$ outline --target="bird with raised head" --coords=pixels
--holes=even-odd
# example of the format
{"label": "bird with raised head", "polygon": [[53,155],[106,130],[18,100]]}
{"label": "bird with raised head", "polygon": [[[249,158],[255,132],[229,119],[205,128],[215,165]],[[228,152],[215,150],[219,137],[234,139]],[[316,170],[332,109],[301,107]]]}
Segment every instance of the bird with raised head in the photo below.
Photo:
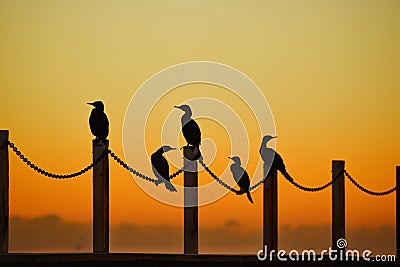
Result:
{"label": "bird with raised head", "polygon": [[158,186],[160,183],[164,183],[166,187],[166,189],[172,192],[176,192],[177,191],[170,181],[169,174],[169,164],[165,157],[162,155],[166,152],[177,149],[169,146],[162,146],[156,151],[151,155],[151,159],[152,169],[154,174],[157,178],[158,180],[154,183]]}
{"label": "bird with raised head", "polygon": [[235,156],[233,157],[227,157],[230,159],[234,162],[231,166],[230,169],[233,175],[234,179],[238,185],[240,189],[239,194],[243,194],[246,193],[248,198],[251,203],[253,203],[253,200],[250,193],[250,181],[249,176],[245,169],[241,167],[241,161],[239,157]]}
{"label": "bird with raised head", "polygon": [[267,135],[263,137],[262,143],[259,151],[262,158],[264,162],[271,165],[269,173],[272,171],[279,171],[284,177],[290,181],[293,181],[293,179],[286,170],[286,167],[281,156],[274,150],[271,148],[267,148],[267,143],[271,140],[275,138],[277,138],[277,136],[276,136]]}
{"label": "bird with raised head", "polygon": [[201,154],[199,148],[201,141],[201,133],[200,128],[196,122],[196,121],[191,118],[192,114],[192,111],[189,105],[181,105],[179,106],[174,106],[174,108],[176,108],[180,109],[185,112],[183,116],[181,118],[182,132],[185,139],[187,143],[187,146],[191,148],[193,152],[197,149],[199,153],[196,158],[196,159],[200,158]]}
{"label": "bird with raised head", "polygon": [[90,103],[86,103],[93,106],[94,107],[91,112],[89,119],[89,123],[90,129],[92,133],[96,138],[96,140],[102,140],[104,144],[105,142],[106,144],[106,139],[109,133],[109,122],[107,116],[104,112],[104,105],[102,101],[97,101]]}

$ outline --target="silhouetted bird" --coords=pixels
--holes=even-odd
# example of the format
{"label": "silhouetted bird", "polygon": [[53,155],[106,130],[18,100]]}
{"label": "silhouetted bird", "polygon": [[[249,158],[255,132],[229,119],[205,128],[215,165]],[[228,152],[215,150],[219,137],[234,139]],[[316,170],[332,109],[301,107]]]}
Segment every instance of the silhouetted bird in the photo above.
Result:
{"label": "silhouetted bird", "polygon": [[89,123],[92,134],[97,138],[95,139],[101,140],[105,143],[107,137],[109,132],[109,122],[107,116],[104,112],[104,106],[103,102],[99,101],[96,101],[92,103],[86,103],[93,106],[94,106],[94,108],[91,112],[89,119]]}
{"label": "silhouetted bird", "polygon": [[234,165],[233,163],[230,168],[233,175],[234,179],[239,186],[240,188],[240,193],[238,194],[242,193],[242,194],[246,193],[248,198],[251,203],[253,203],[253,201],[249,191],[250,189],[250,181],[249,176],[245,169],[244,170],[241,166],[241,161],[239,157],[236,156],[232,157],[227,157],[234,161]]}
{"label": "silhouetted bird", "polygon": [[176,192],[177,191],[175,187],[170,183],[169,172],[169,166],[168,162],[163,155],[164,151],[165,152],[176,149],[169,146],[162,146],[162,147],[152,154],[151,157],[152,168],[153,172],[158,179],[155,183],[158,187],[158,184],[163,183],[164,183],[167,189],[172,192]]}
{"label": "silhouetted bird", "polygon": [[184,137],[188,144],[188,146],[191,145],[193,151],[197,148],[199,152],[198,158],[199,156],[200,158],[200,153],[199,146],[201,142],[201,132],[199,127],[197,123],[191,118],[192,114],[191,108],[187,105],[183,105],[179,106],[173,106],[176,108],[180,109],[185,112],[184,114],[181,118],[182,132]]}
{"label": "silhouetted bird", "polygon": [[272,161],[270,172],[273,171],[280,171],[284,177],[293,182],[293,178],[287,173],[286,168],[282,158],[276,151],[271,148],[267,148],[267,143],[272,139],[277,138],[276,136],[272,136],[268,135],[263,137],[262,143],[260,149],[260,154],[263,160],[263,161],[267,163]]}

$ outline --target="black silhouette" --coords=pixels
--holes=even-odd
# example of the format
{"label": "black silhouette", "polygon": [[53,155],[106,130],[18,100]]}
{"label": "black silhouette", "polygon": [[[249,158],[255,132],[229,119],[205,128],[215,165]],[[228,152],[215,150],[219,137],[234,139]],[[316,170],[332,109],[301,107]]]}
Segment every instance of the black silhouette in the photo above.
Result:
{"label": "black silhouette", "polygon": [[152,168],[153,172],[158,179],[155,183],[158,187],[158,184],[163,183],[164,183],[167,189],[172,192],[176,192],[177,191],[175,187],[170,183],[169,172],[169,166],[168,162],[163,155],[163,153],[176,149],[169,146],[162,146],[162,147],[152,154],[151,157]]}
{"label": "black silhouette", "polygon": [[89,119],[89,123],[92,134],[96,137],[97,140],[101,140],[105,143],[107,137],[109,133],[109,122],[107,116],[104,112],[104,105],[102,101],[96,101],[92,103],[86,103],[93,106],[94,106],[94,108],[91,112]]}
{"label": "black silhouette", "polygon": [[186,146],[191,147],[192,151],[198,150],[199,154],[196,158],[200,158],[200,153],[199,146],[201,142],[201,132],[199,127],[197,123],[191,118],[192,114],[191,108],[187,105],[182,105],[180,106],[173,106],[176,108],[180,109],[185,112],[181,119],[182,128],[182,132],[185,139],[188,145]]}
{"label": "black silhouette", "polygon": [[251,203],[253,203],[253,201],[249,190],[250,188],[250,181],[248,173],[241,166],[241,161],[239,157],[236,156],[232,157],[227,157],[234,161],[234,165],[233,163],[230,168],[233,175],[234,179],[239,186],[240,190],[238,194],[242,194],[246,193],[248,198]]}
{"label": "black silhouette", "polygon": [[286,168],[282,158],[277,152],[272,149],[267,147],[267,143],[272,139],[277,138],[276,136],[272,136],[268,135],[263,137],[262,143],[260,149],[260,154],[264,162],[272,162],[271,166],[270,171],[280,171],[283,176],[290,181],[293,181],[293,179],[286,170]]}

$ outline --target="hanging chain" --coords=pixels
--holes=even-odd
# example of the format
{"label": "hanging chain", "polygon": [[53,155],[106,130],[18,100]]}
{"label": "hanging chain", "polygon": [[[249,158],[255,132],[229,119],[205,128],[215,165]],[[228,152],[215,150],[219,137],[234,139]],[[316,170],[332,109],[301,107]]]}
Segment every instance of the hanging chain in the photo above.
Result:
{"label": "hanging chain", "polygon": [[285,177],[289,182],[299,189],[304,191],[311,192],[316,192],[321,191],[327,188],[333,184],[337,180],[338,180],[343,173],[345,171],[341,171],[340,173],[329,182],[324,185],[317,187],[309,187],[303,186],[299,184],[293,180],[288,179]]}
{"label": "hanging chain", "polygon": [[[153,183],[155,183],[159,180],[147,176],[137,171],[126,163],[121,159],[113,152],[110,150],[109,152],[111,157],[118,163],[127,170],[137,176],[143,179]],[[168,177],[171,179],[172,179],[178,175],[182,172],[183,172],[183,168],[181,169],[180,169]]]}
{"label": "hanging chain", "polygon": [[209,169],[203,161],[204,160],[200,159],[199,160],[200,163],[203,167],[210,175],[212,177],[220,184],[227,189],[239,195],[240,194],[242,194],[242,191],[237,190],[227,184],[222,180],[215,174]]}
{"label": "hanging chain", "polygon": [[185,168],[182,168],[178,170],[174,173],[169,176],[170,181],[171,180],[176,177],[185,170],[183,169]]}
{"label": "hanging chain", "polygon": [[356,181],[354,180],[350,174],[346,171],[345,170],[345,174],[350,181],[359,189],[364,192],[370,195],[377,196],[384,196],[389,194],[397,190],[397,187],[394,187],[386,191],[380,192],[376,192],[369,190],[362,186]]}
{"label": "hanging chain", "polygon": [[8,141],[8,145],[23,162],[31,168],[37,172],[41,174],[50,178],[59,179],[67,179],[76,177],[81,175],[85,173],[91,169],[98,163],[100,162],[102,158],[106,156],[108,154],[108,150],[106,148],[100,156],[89,165],[81,170],[80,171],[69,174],[57,174],[49,172],[46,171],[36,165],[26,158],[18,148],[12,142]]}

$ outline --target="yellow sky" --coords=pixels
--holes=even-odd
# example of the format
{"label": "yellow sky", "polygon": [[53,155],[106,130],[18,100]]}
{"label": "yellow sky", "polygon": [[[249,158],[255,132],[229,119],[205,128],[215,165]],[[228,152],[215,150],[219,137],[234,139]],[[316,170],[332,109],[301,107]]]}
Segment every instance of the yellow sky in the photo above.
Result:
{"label": "yellow sky", "polygon": [[[215,61],[235,67],[250,77],[260,88],[271,106],[278,136],[277,149],[284,158],[289,171],[303,185],[320,185],[330,179],[331,159],[346,159],[346,169],[361,183],[373,190],[385,190],[394,186],[394,167],[400,164],[398,153],[400,146],[398,138],[400,132],[398,100],[400,96],[400,1],[234,1],[171,1],[154,4],[150,1],[4,1],[0,3],[0,129],[10,129],[10,138],[36,163],[49,171],[66,172],[78,170],[91,160],[91,136],[87,121],[91,109],[84,103],[98,99],[104,100],[111,125],[109,138],[112,149],[122,156],[122,126],[126,108],[137,88],[153,74],[171,65],[194,60]],[[10,215],[33,217],[54,213],[70,221],[91,221],[91,173],[70,181],[53,181],[35,174],[10,154]],[[162,204],[143,193],[123,169],[111,162],[111,223],[134,222],[140,224],[182,224],[182,210]],[[330,222],[330,191],[315,194],[300,192],[281,178],[279,184],[279,220],[282,225],[318,225]],[[231,218],[253,228],[261,226],[261,189],[254,194],[255,205],[251,205],[243,198],[230,194],[218,201],[200,209],[200,225],[222,225]],[[347,224],[373,226],[394,223],[394,195],[374,199],[346,184]],[[151,151],[162,144],[157,140],[147,148]],[[254,148],[259,146],[259,141],[251,143]],[[257,150],[250,156],[257,158]]]}

